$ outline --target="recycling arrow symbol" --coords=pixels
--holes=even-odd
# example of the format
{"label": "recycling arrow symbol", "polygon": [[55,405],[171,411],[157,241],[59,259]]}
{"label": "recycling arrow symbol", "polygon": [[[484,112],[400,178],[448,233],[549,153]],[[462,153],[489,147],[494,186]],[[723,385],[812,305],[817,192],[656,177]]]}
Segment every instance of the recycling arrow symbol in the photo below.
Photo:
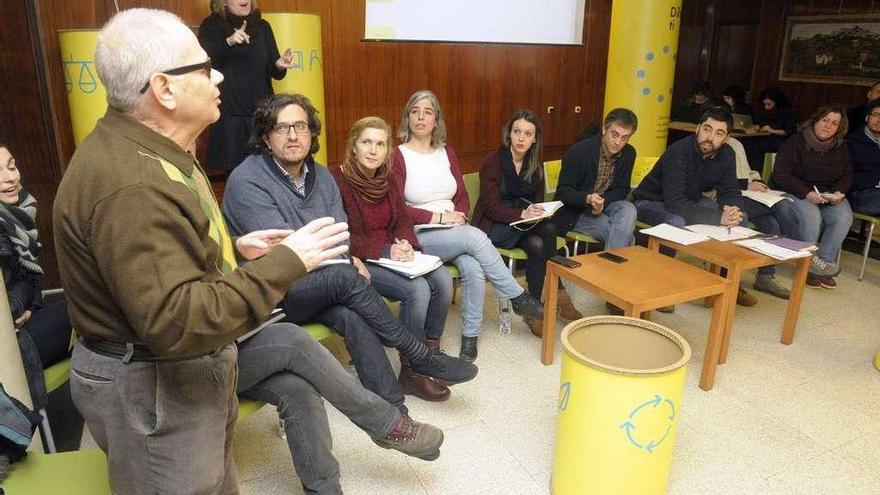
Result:
{"label": "recycling arrow symbol", "polygon": [[[653,453],[658,446],[664,442],[670,433],[675,419],[676,411],[674,401],[656,394],[653,398],[635,407],[630,413],[626,421],[619,427],[623,429],[628,440],[632,445],[640,449],[644,449],[649,453]],[[643,420],[650,415],[662,414],[668,409],[669,413],[666,417],[668,420],[665,430],[661,435],[655,438],[646,438],[648,434],[641,434],[638,432],[639,428],[640,418]]]}

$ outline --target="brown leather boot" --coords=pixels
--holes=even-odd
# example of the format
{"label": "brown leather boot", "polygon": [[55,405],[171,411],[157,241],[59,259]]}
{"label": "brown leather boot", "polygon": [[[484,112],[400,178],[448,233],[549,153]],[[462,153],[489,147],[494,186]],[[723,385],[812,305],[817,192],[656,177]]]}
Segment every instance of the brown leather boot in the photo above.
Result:
{"label": "brown leather boot", "polygon": [[567,292],[564,288],[560,287],[558,290],[557,303],[557,307],[561,316],[568,320],[575,320],[583,318],[583,314],[575,308]]}
{"label": "brown leather boot", "polygon": [[538,338],[542,338],[543,334],[543,319],[535,319],[528,317],[524,317],[523,320],[528,326],[531,332],[534,336]]}
{"label": "brown leather boot", "polygon": [[409,360],[401,354],[400,359],[401,365],[398,380],[404,394],[413,395],[423,400],[437,402],[447,400],[451,394],[448,388],[432,378],[415,373],[412,369]]}

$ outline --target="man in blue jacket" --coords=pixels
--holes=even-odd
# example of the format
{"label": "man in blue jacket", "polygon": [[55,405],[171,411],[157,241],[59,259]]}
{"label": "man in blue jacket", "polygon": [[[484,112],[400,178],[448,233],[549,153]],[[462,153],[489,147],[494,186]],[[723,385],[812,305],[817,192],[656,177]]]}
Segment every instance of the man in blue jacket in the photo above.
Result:
{"label": "man in blue jacket", "polygon": [[[853,168],[853,175],[852,184],[847,196],[853,211],[873,215],[880,215],[880,97],[869,102],[865,108],[865,114],[864,125],[858,128],[847,136],[847,144]],[[861,123],[852,122],[853,127]]]}
{"label": "man in blue jacket", "polygon": [[565,206],[557,215],[562,235],[571,229],[605,241],[605,250],[632,245],[637,209],[626,199],[630,191],[630,181],[637,150],[627,142],[637,129],[638,121],[636,116],[630,109],[618,108],[609,112],[604,121],[601,134],[581,140],[568,150],[563,159],[555,198],[562,201]]}

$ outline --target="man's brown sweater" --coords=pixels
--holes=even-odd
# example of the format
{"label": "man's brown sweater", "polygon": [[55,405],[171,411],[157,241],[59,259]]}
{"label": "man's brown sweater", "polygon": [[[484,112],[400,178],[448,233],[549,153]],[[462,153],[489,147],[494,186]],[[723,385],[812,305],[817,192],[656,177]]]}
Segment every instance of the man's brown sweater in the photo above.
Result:
{"label": "man's brown sweater", "polygon": [[61,280],[69,302],[71,320],[79,335],[93,339],[146,344],[154,353],[165,356],[192,356],[204,354],[230,343],[265,318],[284,295],[293,281],[305,274],[304,264],[290,249],[280,246],[265,256],[232,271],[234,255],[223,220],[204,175],[193,156],[168,139],[126,115],[111,109],[76,151],[60,185],[54,205],[53,221]]}

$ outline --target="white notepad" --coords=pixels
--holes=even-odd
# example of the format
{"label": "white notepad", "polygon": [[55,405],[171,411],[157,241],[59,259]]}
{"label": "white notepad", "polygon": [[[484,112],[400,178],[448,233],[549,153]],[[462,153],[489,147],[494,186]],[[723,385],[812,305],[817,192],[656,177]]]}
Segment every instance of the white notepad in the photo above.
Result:
{"label": "white notepad", "polygon": [[649,228],[640,230],[642,234],[650,235],[683,245],[689,245],[709,240],[708,236],[700,234],[683,229],[664,223]]}

